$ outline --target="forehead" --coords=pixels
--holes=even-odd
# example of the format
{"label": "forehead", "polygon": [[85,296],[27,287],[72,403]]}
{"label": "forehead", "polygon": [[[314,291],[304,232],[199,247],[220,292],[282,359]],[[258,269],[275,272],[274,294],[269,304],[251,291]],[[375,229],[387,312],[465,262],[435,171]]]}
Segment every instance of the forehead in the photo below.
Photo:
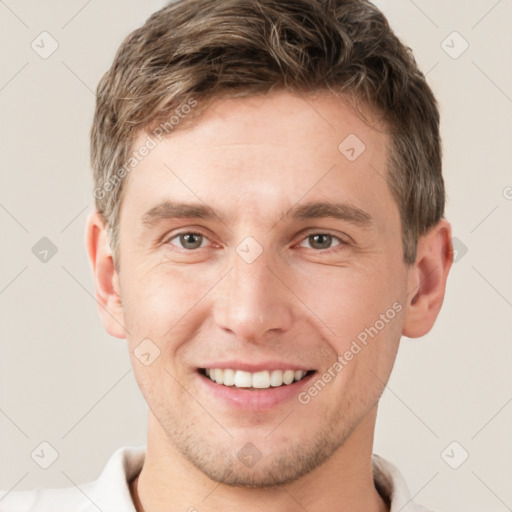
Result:
{"label": "forehead", "polygon": [[[344,200],[357,207],[368,206],[374,208],[392,199],[385,180],[386,171],[388,135],[368,127],[345,101],[333,95],[301,96],[280,92],[265,96],[220,100],[212,105],[206,112],[182,129],[177,125],[171,134],[160,140],[150,133],[156,144],[127,177],[122,208],[144,211],[167,199],[198,202],[205,202],[219,210],[247,217],[261,216],[263,209],[271,215],[304,199]],[[141,133],[133,145],[135,149],[143,144],[149,134]]]}

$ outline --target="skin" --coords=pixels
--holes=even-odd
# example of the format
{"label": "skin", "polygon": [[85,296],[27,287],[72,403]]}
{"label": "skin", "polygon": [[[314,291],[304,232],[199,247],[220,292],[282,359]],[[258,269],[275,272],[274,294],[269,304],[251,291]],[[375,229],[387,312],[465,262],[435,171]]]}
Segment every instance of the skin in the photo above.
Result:
{"label": "skin", "polygon": [[[441,308],[452,257],[450,224],[443,219],[419,240],[416,263],[404,265],[399,211],[385,181],[388,135],[367,126],[343,100],[327,93],[305,99],[282,91],[265,96],[218,101],[190,126],[177,130],[160,142],[128,176],[120,216],[119,274],[107,247],[107,233],[98,213],[89,215],[86,242],[93,271],[100,316],[109,335],[127,339],[135,376],[149,407],[147,453],[143,470],[130,487],[138,511],[175,511],[181,510],[294,512],[300,506],[312,512],[329,510],[382,512],[389,509],[374,487],[371,460],[378,402],[393,367],[401,335],[419,337],[430,331]],[[272,360],[292,362],[324,374],[361,333],[397,302],[402,308],[309,403],[302,405],[295,397],[267,410],[239,410],[213,395],[196,370],[210,362],[236,359],[253,362]],[[165,199],[206,204],[220,210],[225,219],[163,219],[147,230],[141,220],[145,212]],[[368,226],[336,218],[295,219],[283,214],[299,203],[327,200],[346,203],[367,213],[373,220]],[[367,147],[355,161],[349,161],[337,147],[350,134],[355,134]],[[147,367],[136,358],[133,351],[146,338],[159,348],[160,355]],[[263,253],[249,264],[235,250],[250,235],[260,244]],[[236,453],[249,442],[263,455],[251,468],[242,464]],[[182,239],[177,233],[199,233],[205,237]],[[334,237],[320,240],[311,236],[324,233]],[[141,132],[134,148],[146,139]]]}

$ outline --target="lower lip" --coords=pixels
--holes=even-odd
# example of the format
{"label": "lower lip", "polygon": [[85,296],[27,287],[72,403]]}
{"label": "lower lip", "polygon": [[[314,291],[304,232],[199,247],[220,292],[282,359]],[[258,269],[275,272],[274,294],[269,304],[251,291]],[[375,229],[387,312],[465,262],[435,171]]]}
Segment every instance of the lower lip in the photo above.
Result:
{"label": "lower lip", "polygon": [[301,389],[307,386],[316,373],[314,372],[299,381],[293,382],[292,384],[262,389],[253,389],[229,387],[216,383],[209,378],[199,373],[200,380],[211,394],[233,407],[246,410],[263,411],[271,409],[276,406],[281,405],[285,402],[296,397],[300,393]]}

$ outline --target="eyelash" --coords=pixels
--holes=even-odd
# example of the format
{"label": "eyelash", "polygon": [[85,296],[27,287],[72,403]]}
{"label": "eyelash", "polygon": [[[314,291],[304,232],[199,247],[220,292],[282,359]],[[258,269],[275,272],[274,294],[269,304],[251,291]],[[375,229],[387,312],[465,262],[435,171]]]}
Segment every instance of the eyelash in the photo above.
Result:
{"label": "eyelash", "polygon": [[[317,252],[326,253],[334,251],[336,247],[348,245],[348,242],[340,237],[332,234],[328,232],[318,231],[313,231],[306,234],[301,240],[304,241],[310,237],[316,235],[321,235],[328,236],[335,240],[339,241],[339,244],[336,245],[327,249],[311,249]],[[170,238],[164,241],[164,245],[174,245],[169,242],[184,235],[201,235],[204,239],[209,240],[209,239],[206,235],[199,231],[182,231],[177,233],[176,233]],[[199,247],[195,249],[188,249],[181,247],[173,246],[185,252],[194,252],[204,247]]]}

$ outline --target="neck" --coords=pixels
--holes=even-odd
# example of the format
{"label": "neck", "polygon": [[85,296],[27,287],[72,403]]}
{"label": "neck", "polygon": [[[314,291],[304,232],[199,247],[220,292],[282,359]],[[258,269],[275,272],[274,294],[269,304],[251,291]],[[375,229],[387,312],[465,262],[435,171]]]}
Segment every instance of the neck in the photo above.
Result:
{"label": "neck", "polygon": [[147,451],[143,469],[130,486],[133,501],[137,512],[175,512],[183,510],[217,512],[229,510],[280,512],[296,512],[297,506],[310,512],[330,510],[342,512],[354,512],[362,510],[369,512],[389,512],[389,507],[376,490],[373,479],[371,460],[376,412],[376,406],[364,418],[341,447],[323,464],[292,483],[280,486],[263,488],[246,488],[229,486],[213,481],[196,468],[177,451],[162,431],[158,422],[150,413],[149,421]]}

